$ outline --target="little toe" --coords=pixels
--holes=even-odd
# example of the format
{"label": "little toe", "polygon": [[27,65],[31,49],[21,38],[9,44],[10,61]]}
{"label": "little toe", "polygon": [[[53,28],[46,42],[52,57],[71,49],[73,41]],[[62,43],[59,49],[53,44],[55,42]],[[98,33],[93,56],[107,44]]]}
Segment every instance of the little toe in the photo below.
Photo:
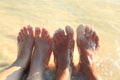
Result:
{"label": "little toe", "polygon": [[22,28],[20,32],[21,32],[22,39],[24,40],[26,38],[26,34],[24,30],[24,28]]}
{"label": "little toe", "polygon": [[100,47],[99,40],[99,36],[96,32],[95,34],[97,34],[95,36],[96,48]]}
{"label": "little toe", "polygon": [[21,37],[20,32],[18,33],[19,41],[21,41]]}
{"label": "little toe", "polygon": [[29,36],[33,37],[33,30],[32,26],[28,25],[27,27],[28,33],[29,31]]}
{"label": "little toe", "polygon": [[92,38],[95,43],[96,33],[94,30],[92,37]]}
{"label": "little toe", "polygon": [[92,39],[96,46],[94,47],[97,48],[99,47],[99,38],[98,34],[94,31],[92,37]]}
{"label": "little toe", "polygon": [[20,41],[20,36],[18,34],[17,39],[18,44]]}
{"label": "little toe", "polygon": [[40,32],[41,32],[39,27],[36,27],[35,30],[35,38],[39,38],[40,34]]}
{"label": "little toe", "polygon": [[22,33],[22,29],[19,33],[20,37],[20,41],[24,40],[24,36],[23,35],[25,34]]}

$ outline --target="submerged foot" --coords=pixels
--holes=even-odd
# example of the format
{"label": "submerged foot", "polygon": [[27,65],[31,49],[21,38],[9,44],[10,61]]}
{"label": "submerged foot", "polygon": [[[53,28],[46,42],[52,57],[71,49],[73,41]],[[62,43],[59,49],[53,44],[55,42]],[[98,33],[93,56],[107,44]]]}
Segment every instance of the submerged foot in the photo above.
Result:
{"label": "submerged foot", "polygon": [[97,34],[93,29],[86,25],[80,25],[77,29],[77,44],[80,55],[81,63],[80,67],[81,65],[81,69],[83,73],[87,78],[89,80],[101,80],[100,77],[97,76],[99,76],[97,72],[97,69],[95,69],[94,60],[94,56],[97,51],[99,47],[99,38]]}
{"label": "submerged foot", "polygon": [[66,68],[69,69],[69,70],[71,74],[72,62],[72,54],[74,50],[74,42],[73,35],[74,33],[71,27],[67,26],[66,29],[66,34],[67,32],[66,36],[64,30],[60,29],[58,29],[55,33],[53,37],[53,49],[55,60],[55,62],[58,74],[57,77],[58,75],[57,79],[59,80],[58,77],[59,79],[59,74],[63,75],[59,72],[65,70]]}
{"label": "submerged foot", "polygon": [[32,53],[34,41],[33,35],[33,31],[31,26],[27,26],[27,29],[26,27],[22,28],[20,32],[19,33],[18,38],[17,42],[18,40],[18,55],[16,60],[14,64],[12,65],[20,66],[24,68],[25,68],[29,65],[30,59]]}
{"label": "submerged foot", "polygon": [[80,53],[81,57],[80,56],[82,64],[83,62],[89,65],[91,65],[94,59],[94,56],[97,51],[99,47],[99,38],[96,32],[91,28],[86,25],[80,25],[77,29],[77,44],[79,51],[81,54]]}
{"label": "submerged foot", "polygon": [[46,63],[48,63],[50,56],[52,50],[51,45],[52,44],[50,36],[46,29],[42,29],[42,33],[39,27],[36,27],[35,30],[35,47],[31,63],[30,72],[28,78],[28,80],[30,79],[31,80],[35,79],[39,80],[37,79],[44,80],[44,74],[43,76],[45,68],[46,67]]}

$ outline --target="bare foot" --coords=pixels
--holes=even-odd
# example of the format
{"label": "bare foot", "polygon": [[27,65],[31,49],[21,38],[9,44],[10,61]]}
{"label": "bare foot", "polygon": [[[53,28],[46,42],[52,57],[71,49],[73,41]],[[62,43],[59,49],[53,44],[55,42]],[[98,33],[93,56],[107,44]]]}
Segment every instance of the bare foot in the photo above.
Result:
{"label": "bare foot", "polygon": [[99,47],[99,38],[97,34],[93,29],[86,25],[80,25],[77,29],[77,44],[79,52],[80,54],[81,52],[80,56],[81,62],[81,69],[83,73],[87,78],[89,80],[101,80],[101,79],[97,71],[97,69],[95,69],[94,60],[94,56]]}
{"label": "bare foot", "polygon": [[[64,30],[60,29],[58,29],[55,33],[53,37],[53,53],[54,51],[55,62],[57,70],[57,76],[56,80],[61,80],[65,79],[63,80],[69,80],[70,78],[71,74],[72,70],[71,72],[72,64],[72,54],[74,50],[74,44],[73,35],[74,33],[71,27],[67,26],[66,29],[66,33],[67,33],[65,36]],[[67,68],[68,70],[67,69],[68,73],[69,74],[65,74],[67,73],[66,70]],[[69,77],[69,78],[65,78],[65,77]]]}
{"label": "bare foot", "polygon": [[33,48],[34,40],[33,35],[33,31],[31,26],[26,27],[28,28],[25,27],[22,29],[21,30],[19,33],[18,38],[18,55],[16,61],[9,67],[3,71],[0,75],[0,80],[21,80],[23,77],[24,73],[28,67],[30,60]]}
{"label": "bare foot", "polygon": [[18,55],[16,60],[13,64],[13,65],[20,66],[24,68],[26,68],[28,66],[32,52],[33,48],[34,40],[33,36],[33,32],[32,27],[28,25],[27,28],[25,27],[22,29],[21,30],[19,33],[18,38]]}
{"label": "bare foot", "polygon": [[50,36],[46,30],[47,29],[42,29],[42,32],[41,32],[39,27],[36,27],[35,32],[35,47],[31,63],[30,72],[27,80],[30,80],[28,79],[33,80],[44,80],[45,79],[44,76],[44,72],[46,65],[46,64],[49,60],[50,56],[52,50],[51,45],[52,44]]}
{"label": "bare foot", "polygon": [[94,54],[95,54],[99,47],[99,38],[96,32],[91,28],[86,25],[80,25],[77,29],[77,43],[79,51],[81,51],[81,57],[82,55],[81,59],[82,57],[81,61],[87,64],[91,65],[94,59],[92,58],[94,58]]}

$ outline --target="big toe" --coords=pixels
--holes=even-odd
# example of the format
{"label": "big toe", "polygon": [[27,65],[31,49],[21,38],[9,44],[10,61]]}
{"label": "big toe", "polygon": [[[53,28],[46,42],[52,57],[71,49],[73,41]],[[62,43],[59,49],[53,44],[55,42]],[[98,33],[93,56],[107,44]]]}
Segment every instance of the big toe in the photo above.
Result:
{"label": "big toe", "polygon": [[66,30],[68,41],[68,46],[71,50],[72,48],[72,52],[74,48],[74,41],[73,37],[74,33],[73,29],[69,26],[66,26],[65,30]]}
{"label": "big toe", "polygon": [[69,26],[66,26],[65,29],[68,37],[69,36],[71,39],[73,37],[74,33],[73,29]]}
{"label": "big toe", "polygon": [[59,42],[57,43],[61,42],[61,39],[62,41],[65,37],[65,34],[63,29],[59,29],[55,31],[53,38],[54,42]]}
{"label": "big toe", "polygon": [[36,27],[35,30],[35,38],[39,38],[40,34],[40,32],[41,32],[39,27]]}
{"label": "big toe", "polygon": [[86,26],[83,24],[82,24],[78,26],[76,31],[77,33],[77,39],[81,39],[84,38],[85,30]]}
{"label": "big toe", "polygon": [[49,33],[44,27],[42,30],[41,37],[42,39],[48,41],[50,44],[51,42],[51,38]]}
{"label": "big toe", "polygon": [[91,39],[94,33],[93,27],[92,29],[90,26],[86,25],[85,32],[85,34],[86,38]]}
{"label": "big toe", "polygon": [[42,29],[41,38],[42,38],[46,40],[47,39],[49,35],[48,36],[48,31],[44,28]]}

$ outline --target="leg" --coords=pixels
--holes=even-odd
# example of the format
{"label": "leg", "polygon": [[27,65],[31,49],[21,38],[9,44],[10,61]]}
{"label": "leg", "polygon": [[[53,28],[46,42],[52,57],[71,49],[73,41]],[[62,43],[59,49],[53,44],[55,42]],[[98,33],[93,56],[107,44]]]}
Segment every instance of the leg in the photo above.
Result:
{"label": "leg", "polygon": [[32,27],[28,26],[28,28],[24,27],[23,30],[22,28],[18,36],[18,55],[16,61],[8,68],[2,72],[0,74],[0,80],[21,80],[22,76],[23,76],[24,72],[27,68],[29,64],[30,59],[33,47],[34,39],[33,38],[33,34]]}
{"label": "leg", "polygon": [[[45,80],[44,73],[46,64],[49,60],[51,51],[52,51],[51,44],[51,42],[52,44],[51,39],[48,33],[44,28],[42,31],[43,32],[40,32],[40,28],[36,27],[35,32],[35,45],[34,52],[32,58],[30,69],[30,70],[27,80]],[[41,37],[40,35],[41,33]]]}
{"label": "leg", "polygon": [[81,67],[82,73],[86,76],[87,80],[102,80],[101,76],[99,75],[96,68],[95,67],[94,60],[94,56],[97,51],[99,47],[99,38],[95,31],[91,28],[86,25],[80,25],[77,29],[77,44],[79,52],[80,54],[81,52],[80,56],[81,62]]}
{"label": "leg", "polygon": [[62,29],[58,29],[54,35],[53,38],[53,50],[55,59],[56,67],[57,68],[56,71],[56,80],[70,80],[72,71],[72,55],[74,47],[73,32],[72,28],[68,26],[66,28],[66,34],[67,32],[66,36],[64,32]]}

